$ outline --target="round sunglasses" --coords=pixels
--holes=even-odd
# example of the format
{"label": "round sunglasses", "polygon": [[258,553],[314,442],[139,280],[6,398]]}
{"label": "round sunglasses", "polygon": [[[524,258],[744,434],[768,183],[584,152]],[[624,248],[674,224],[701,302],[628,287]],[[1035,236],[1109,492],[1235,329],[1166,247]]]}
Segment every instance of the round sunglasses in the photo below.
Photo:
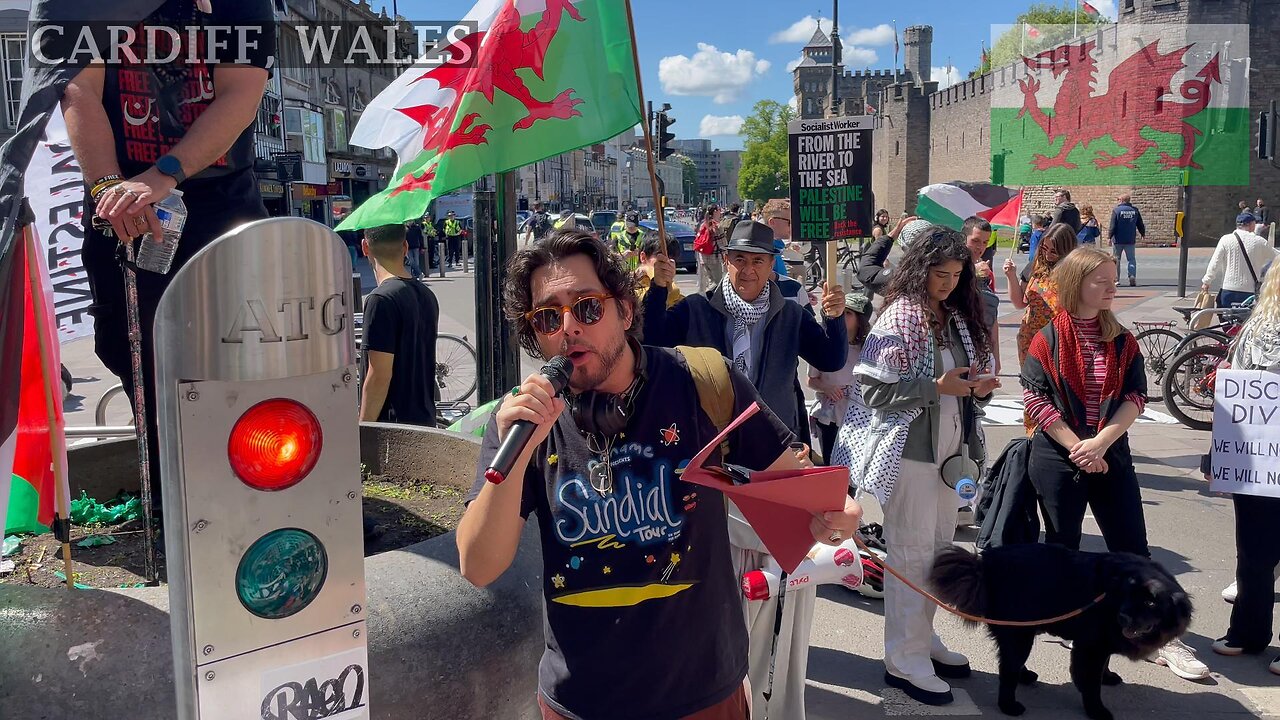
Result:
{"label": "round sunglasses", "polygon": [[580,297],[571,305],[564,306],[556,305],[549,305],[536,308],[528,312],[524,316],[537,333],[549,336],[560,331],[563,326],[564,313],[571,313],[578,322],[588,326],[593,325],[600,321],[604,314],[605,301],[614,298],[608,294],[594,294]]}

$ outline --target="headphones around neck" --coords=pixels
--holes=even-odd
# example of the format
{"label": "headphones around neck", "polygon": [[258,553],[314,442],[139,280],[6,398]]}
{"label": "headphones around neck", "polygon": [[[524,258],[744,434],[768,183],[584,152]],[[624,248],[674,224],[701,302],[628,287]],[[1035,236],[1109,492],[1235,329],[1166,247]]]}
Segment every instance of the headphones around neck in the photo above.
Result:
{"label": "headphones around neck", "polygon": [[629,339],[628,344],[635,354],[637,372],[636,377],[627,389],[620,394],[591,391],[569,395],[569,405],[575,424],[584,433],[599,435],[602,439],[613,437],[625,432],[634,409],[634,403],[647,378],[646,357],[643,348],[633,339]]}

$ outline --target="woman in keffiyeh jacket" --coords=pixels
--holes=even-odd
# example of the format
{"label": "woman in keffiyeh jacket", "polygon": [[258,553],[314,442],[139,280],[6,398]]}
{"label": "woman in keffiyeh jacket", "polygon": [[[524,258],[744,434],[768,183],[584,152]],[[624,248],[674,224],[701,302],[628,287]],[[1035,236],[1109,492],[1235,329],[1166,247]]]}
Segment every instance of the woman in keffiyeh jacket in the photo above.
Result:
{"label": "woman in keffiyeh jacket", "polygon": [[[971,256],[960,233],[934,226],[910,245],[890,280],[884,308],[864,346],[854,373],[865,404],[851,404],[836,444],[833,462],[850,467],[852,481],[877,497],[884,510],[888,562],[915,582],[923,582],[937,552],[952,543],[960,497],[944,483],[939,468],[949,457],[965,451],[980,466],[986,453],[977,423],[962,427],[962,403],[985,403],[1000,382],[990,373],[993,363]],[[948,650],[931,628],[935,607],[896,578],[885,578],[885,650],[886,682],[921,702],[939,706],[953,701],[950,686],[941,677],[960,678],[970,674],[966,657]]]}
{"label": "woman in keffiyeh jacket", "polygon": [[[1108,252],[1085,246],[1073,251],[1055,266],[1052,279],[1057,286],[1062,309],[1031,342],[1021,373],[1026,413],[1035,428],[1027,470],[1037,494],[1044,521],[1046,542],[1079,550],[1086,507],[1091,509],[1109,551],[1150,556],[1141,497],[1128,440],[1128,429],[1144,409],[1146,397],[1144,361],[1134,336],[1120,324],[1111,309],[1115,294],[1115,260]],[[1207,676],[1208,670],[1180,640],[1174,640],[1149,658],[1189,680]]]}

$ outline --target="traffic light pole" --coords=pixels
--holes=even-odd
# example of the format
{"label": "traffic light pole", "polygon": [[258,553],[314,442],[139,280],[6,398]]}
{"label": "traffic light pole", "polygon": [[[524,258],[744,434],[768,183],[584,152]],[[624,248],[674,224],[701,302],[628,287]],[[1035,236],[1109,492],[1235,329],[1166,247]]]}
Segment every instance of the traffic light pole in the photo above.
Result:
{"label": "traffic light pole", "polygon": [[515,172],[505,172],[495,175],[496,189],[492,192],[480,193],[476,206],[475,291],[477,319],[478,391],[478,404],[488,403],[519,384],[520,361],[512,327],[502,312],[502,273],[508,260],[516,248],[515,207]]}

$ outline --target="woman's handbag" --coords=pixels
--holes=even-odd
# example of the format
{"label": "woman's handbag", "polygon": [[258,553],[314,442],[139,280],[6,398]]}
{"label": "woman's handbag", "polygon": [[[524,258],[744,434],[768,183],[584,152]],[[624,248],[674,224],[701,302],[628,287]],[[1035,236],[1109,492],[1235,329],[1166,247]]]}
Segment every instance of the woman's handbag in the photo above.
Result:
{"label": "woman's handbag", "polygon": [[962,399],[962,420],[961,424],[962,436],[959,451],[944,460],[940,467],[940,475],[945,485],[954,490],[960,485],[961,481],[966,479],[971,483],[976,483],[979,477],[980,470],[976,462],[971,459],[969,452],[968,441],[975,418],[972,396]]}

